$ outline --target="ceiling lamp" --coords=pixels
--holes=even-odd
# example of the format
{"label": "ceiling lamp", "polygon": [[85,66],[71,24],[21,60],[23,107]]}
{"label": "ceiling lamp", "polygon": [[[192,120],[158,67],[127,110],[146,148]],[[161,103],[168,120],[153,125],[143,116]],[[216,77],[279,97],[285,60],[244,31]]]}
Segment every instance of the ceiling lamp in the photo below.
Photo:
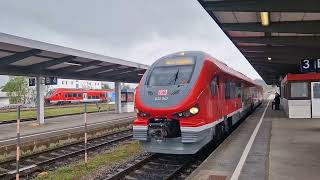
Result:
{"label": "ceiling lamp", "polygon": [[267,12],[260,12],[261,22],[262,25],[264,26],[268,26],[270,23],[269,17],[269,13]]}

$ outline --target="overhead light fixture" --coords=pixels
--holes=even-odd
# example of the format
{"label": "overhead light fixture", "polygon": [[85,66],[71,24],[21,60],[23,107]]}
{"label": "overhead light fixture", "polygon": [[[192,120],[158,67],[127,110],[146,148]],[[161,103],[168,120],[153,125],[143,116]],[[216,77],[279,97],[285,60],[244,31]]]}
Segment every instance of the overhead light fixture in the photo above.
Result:
{"label": "overhead light fixture", "polygon": [[68,62],[64,62],[63,64],[71,65],[76,66],[83,66],[81,64]]}
{"label": "overhead light fixture", "polygon": [[269,61],[273,59],[270,57],[267,58]]}
{"label": "overhead light fixture", "polygon": [[264,26],[268,26],[270,23],[269,17],[269,13],[267,12],[260,12],[261,22],[262,25]]}
{"label": "overhead light fixture", "polygon": [[141,76],[145,75],[140,73],[137,75]]}

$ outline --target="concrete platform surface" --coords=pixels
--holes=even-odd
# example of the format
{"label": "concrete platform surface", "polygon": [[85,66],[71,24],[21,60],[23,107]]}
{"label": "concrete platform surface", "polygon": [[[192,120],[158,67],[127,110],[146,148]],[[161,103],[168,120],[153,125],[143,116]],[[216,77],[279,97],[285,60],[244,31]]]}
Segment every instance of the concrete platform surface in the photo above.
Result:
{"label": "concrete platform surface", "polygon": [[[240,169],[240,174],[238,179],[245,180],[302,180],[300,179],[316,180],[320,180],[320,119],[288,119],[283,111],[274,111],[268,106],[260,127],[247,156],[243,164]],[[250,137],[263,112],[266,107],[266,103],[264,103],[235,130],[194,172],[187,178],[196,180],[200,179],[204,180],[225,177],[229,179],[232,177]]]}
{"label": "concrete platform surface", "polygon": [[[21,129],[21,136],[51,131],[57,130],[65,128],[69,128],[82,125],[84,124],[84,115],[82,114],[80,115],[76,115],[64,116],[53,118],[46,119],[46,123],[45,125],[37,126],[35,122],[21,122],[20,131]],[[129,118],[133,119],[137,116],[136,115],[135,113],[124,113],[118,114],[110,112],[100,112],[96,113],[88,113],[87,116],[87,122],[89,125],[98,124],[104,122],[113,121],[118,119],[122,119]],[[12,123],[14,124],[10,124],[0,125],[0,142],[7,139],[14,138],[16,137],[16,123]]]}

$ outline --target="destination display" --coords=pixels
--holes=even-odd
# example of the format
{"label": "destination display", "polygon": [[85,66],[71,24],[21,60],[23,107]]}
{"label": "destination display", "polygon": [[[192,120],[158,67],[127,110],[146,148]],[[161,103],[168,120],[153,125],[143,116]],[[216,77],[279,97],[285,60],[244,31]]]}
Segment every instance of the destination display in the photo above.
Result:
{"label": "destination display", "polygon": [[45,77],[45,85],[57,85],[57,77]]}
{"label": "destination display", "polygon": [[320,59],[304,59],[302,60],[301,60],[300,64],[300,68],[301,72],[320,72]]}

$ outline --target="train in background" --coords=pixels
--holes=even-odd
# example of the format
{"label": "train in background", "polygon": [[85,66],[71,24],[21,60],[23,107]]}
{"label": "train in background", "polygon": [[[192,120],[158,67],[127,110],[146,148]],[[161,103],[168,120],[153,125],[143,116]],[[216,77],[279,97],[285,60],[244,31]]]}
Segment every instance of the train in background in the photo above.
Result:
{"label": "train in background", "polygon": [[63,104],[78,103],[82,103],[86,102],[90,103],[99,102],[114,102],[115,100],[115,94],[113,90],[92,90],[76,89],[72,89],[58,88],[56,89],[50,90],[47,94],[45,98],[45,103],[48,104]]}
{"label": "train in background", "polygon": [[234,70],[222,62],[203,52],[193,51],[170,54],[158,60],[157,60],[143,76],[136,90],[135,99],[135,106],[137,114],[137,118],[133,124],[133,137],[141,142],[146,151],[158,153],[177,154],[194,154],[204,146],[210,142],[222,139],[239,120],[250,112],[262,102],[262,96],[263,88],[252,80],[241,73]]}

